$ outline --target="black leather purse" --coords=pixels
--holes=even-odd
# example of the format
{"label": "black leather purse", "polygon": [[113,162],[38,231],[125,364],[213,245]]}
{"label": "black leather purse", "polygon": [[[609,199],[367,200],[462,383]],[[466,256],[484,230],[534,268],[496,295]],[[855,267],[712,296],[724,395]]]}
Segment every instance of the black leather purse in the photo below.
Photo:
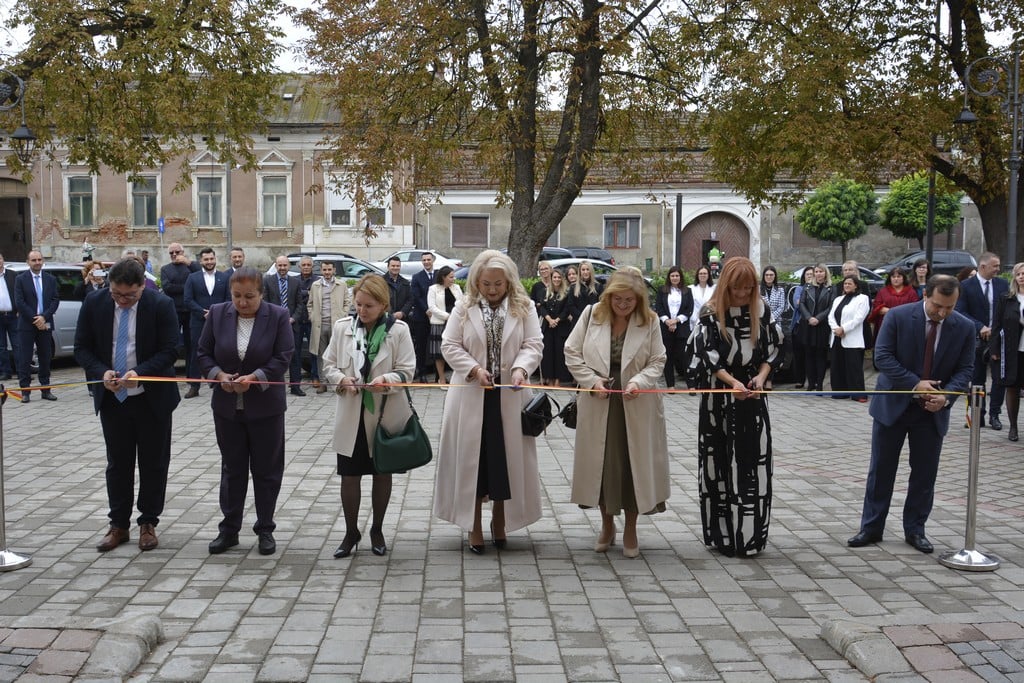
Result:
{"label": "black leather purse", "polygon": [[[544,392],[536,392],[524,408],[521,415],[522,430],[524,435],[536,437],[543,433],[549,424],[560,411],[559,405]],[[556,407],[552,410],[552,402]]]}

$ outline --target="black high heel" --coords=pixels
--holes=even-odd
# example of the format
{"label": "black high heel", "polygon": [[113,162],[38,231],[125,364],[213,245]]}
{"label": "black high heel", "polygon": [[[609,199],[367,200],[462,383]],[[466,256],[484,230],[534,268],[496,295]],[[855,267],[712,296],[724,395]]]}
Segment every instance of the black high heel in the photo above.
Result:
{"label": "black high heel", "polygon": [[479,555],[483,555],[485,551],[485,546],[482,544],[476,545],[472,543],[471,539],[472,533],[470,535],[470,539],[467,539],[468,543],[469,550],[474,554]]}
{"label": "black high heel", "polygon": [[490,528],[492,536],[492,543],[496,549],[501,550],[506,548],[507,544],[507,537],[497,538],[494,530],[495,528],[493,519],[490,524]]}
{"label": "black high heel", "polygon": [[387,546],[382,531],[371,529],[370,533],[371,545],[371,550],[374,555],[383,556],[387,553]]}
{"label": "black high heel", "polygon": [[333,555],[334,558],[339,559],[350,556],[357,546],[361,539],[361,533],[357,531],[352,535],[347,534]]}

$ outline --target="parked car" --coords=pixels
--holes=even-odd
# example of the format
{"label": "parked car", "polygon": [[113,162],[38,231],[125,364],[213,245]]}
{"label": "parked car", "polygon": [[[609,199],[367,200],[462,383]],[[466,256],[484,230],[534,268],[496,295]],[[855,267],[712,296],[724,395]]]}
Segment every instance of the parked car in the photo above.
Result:
{"label": "parked car", "polygon": [[[384,275],[385,271],[376,265],[348,255],[322,253],[317,255],[309,254],[295,254],[287,256],[291,265],[289,275],[299,275],[298,262],[305,256],[312,256],[314,260],[314,275],[320,276],[320,261],[329,261],[334,262],[337,276],[346,279],[357,279],[368,273]],[[265,273],[269,275],[276,272],[276,268],[272,263]]]}
{"label": "parked car", "polygon": [[[573,258],[572,252],[565,248],[549,246],[542,247],[542,249],[538,257],[538,261],[568,258]],[[507,248],[503,248],[499,250],[503,253],[507,253]]]}
{"label": "parked car", "polygon": [[[867,284],[869,296],[873,299],[878,292],[885,284],[885,276],[877,273],[863,266],[858,266],[859,276],[861,281]],[[842,264],[826,264],[830,273],[830,277],[834,280],[842,275]],[[798,283],[803,282],[803,276],[805,269],[812,266],[806,266],[793,272],[792,276]],[[796,283],[794,283],[787,295],[792,306],[792,295]]]}
{"label": "parked car", "polygon": [[613,256],[610,251],[602,248],[592,247],[566,247],[571,252],[573,257],[606,262],[612,265],[616,264]]}
{"label": "parked car", "polygon": [[434,264],[435,269],[448,266],[456,270],[462,267],[463,263],[459,260],[447,257],[434,250],[410,249],[403,249],[395,252],[379,262],[373,264],[385,271],[387,270],[387,262],[392,258],[397,256],[402,263],[400,273],[408,279],[423,269],[421,260],[422,254],[428,251],[433,254],[435,259]]}
{"label": "parked car", "polygon": [[[956,275],[965,267],[977,267],[977,260],[970,252],[962,250],[946,250],[934,249],[931,269],[933,274],[941,274]],[[922,250],[909,252],[893,262],[878,267],[873,270],[883,277],[894,268],[898,266],[902,267],[909,271],[913,270],[913,264],[918,260],[926,257],[926,252]]]}
{"label": "parked car", "polygon": [[[580,263],[585,260],[591,263],[594,273],[594,278],[603,285],[607,280],[618,268],[610,263],[582,258],[565,258],[563,259],[555,259],[550,261],[552,268],[559,270],[564,275],[570,266],[575,266],[578,268]],[[649,305],[653,308],[657,295],[657,289],[652,283],[651,278],[645,277],[644,279],[647,285],[649,298]]]}
{"label": "parked car", "polygon": [[[82,264],[50,262],[44,264],[44,271],[53,275],[57,280],[60,303],[54,317],[53,342],[53,358],[73,357],[75,332],[82,299],[76,296],[76,288],[82,281]],[[28,270],[27,263],[8,263],[4,266],[18,273]]]}

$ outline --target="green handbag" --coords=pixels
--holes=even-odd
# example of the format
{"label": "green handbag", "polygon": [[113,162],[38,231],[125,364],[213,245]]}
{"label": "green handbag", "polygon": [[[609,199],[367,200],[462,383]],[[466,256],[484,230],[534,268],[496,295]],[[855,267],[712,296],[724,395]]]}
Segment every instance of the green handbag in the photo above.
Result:
{"label": "green handbag", "polygon": [[[432,459],[432,450],[428,436],[423,430],[412,402],[408,387],[403,387],[411,410],[411,415],[402,430],[396,433],[390,433],[379,420],[374,434],[373,453],[374,467],[378,473],[384,474],[403,473],[429,463]],[[384,393],[380,407],[380,414],[382,419],[388,395]]]}

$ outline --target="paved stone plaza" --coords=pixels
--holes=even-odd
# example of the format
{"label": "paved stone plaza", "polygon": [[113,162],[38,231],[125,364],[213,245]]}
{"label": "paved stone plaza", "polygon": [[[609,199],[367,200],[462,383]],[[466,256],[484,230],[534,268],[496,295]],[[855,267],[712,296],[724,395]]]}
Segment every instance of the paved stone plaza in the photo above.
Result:
{"label": "paved stone plaza", "polygon": [[[106,526],[103,441],[84,386],[58,390],[59,403],[8,401],[3,410],[8,548],[33,556],[29,567],[0,575],[0,680],[72,680],[195,681],[592,681],[783,680],[879,681],[1024,680],[1024,537],[1024,444],[1010,444],[1003,433],[983,430],[977,546],[1004,559],[993,573],[956,572],[904,544],[899,519],[907,472],[902,471],[884,543],[852,550],[844,542],[857,528],[869,452],[870,420],[863,404],[779,393],[770,400],[774,446],[774,507],[767,551],[759,559],[729,559],[708,550],[702,544],[696,482],[696,396],[666,398],[673,487],[668,512],[640,520],[640,559],[625,559],[618,544],[606,556],[592,551],[600,516],[569,503],[573,432],[556,423],[537,441],[546,503],[542,521],[510,536],[508,550],[471,556],[459,529],[430,517],[434,466],[395,478],[385,557],[373,556],[365,542],[351,559],[331,558],[344,532],[331,440],[334,395],[289,396],[287,467],[278,509],[277,555],[262,557],[247,530],[236,549],[211,557],[206,544],[217,534],[219,465],[207,390],[177,409],[167,507],[159,527],[160,548],[142,554],[133,542],[104,555],[94,549]],[[968,435],[958,403],[940,469],[935,509],[927,530],[939,553],[964,546]],[[414,399],[430,435],[437,438],[444,391],[414,391]],[[56,671],[51,650],[78,651],[75,671]],[[54,382],[77,382],[82,371],[69,365],[54,372]],[[364,485],[363,518],[369,515],[369,481]]]}

